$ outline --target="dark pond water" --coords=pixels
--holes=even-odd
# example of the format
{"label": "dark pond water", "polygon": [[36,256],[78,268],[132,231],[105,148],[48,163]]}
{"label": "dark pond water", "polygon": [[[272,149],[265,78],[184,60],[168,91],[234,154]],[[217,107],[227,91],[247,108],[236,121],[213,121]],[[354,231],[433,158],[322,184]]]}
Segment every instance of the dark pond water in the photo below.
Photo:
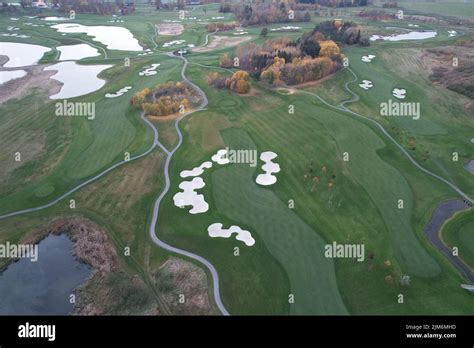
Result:
{"label": "dark pond water", "polygon": [[77,261],[72,255],[73,243],[65,234],[57,236],[50,235],[41,241],[38,246],[38,261],[32,262],[26,258],[10,265],[0,276],[0,315],[14,314],[21,315],[62,315],[70,313],[74,306],[69,301],[69,297],[72,292],[87,279],[91,272],[88,266]]}

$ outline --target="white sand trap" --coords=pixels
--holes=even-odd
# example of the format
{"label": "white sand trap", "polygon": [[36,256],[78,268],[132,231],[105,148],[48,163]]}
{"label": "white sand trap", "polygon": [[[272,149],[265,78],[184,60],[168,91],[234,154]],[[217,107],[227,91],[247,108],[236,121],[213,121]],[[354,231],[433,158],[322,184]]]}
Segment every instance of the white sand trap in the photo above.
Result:
{"label": "white sand trap", "polygon": [[209,207],[208,203],[204,199],[204,195],[195,193],[195,190],[203,188],[205,184],[202,178],[198,177],[194,177],[191,181],[184,181],[180,183],[179,188],[183,190],[183,192],[179,192],[175,194],[173,198],[174,204],[178,207],[183,207],[191,205],[192,209],[188,213],[194,214],[203,213],[208,211]]}
{"label": "white sand trap", "polygon": [[474,145],[474,137],[472,139],[471,137],[471,141],[470,139],[471,143],[473,143]]}
{"label": "white sand trap", "polygon": [[276,176],[272,174],[280,172],[280,165],[271,161],[277,157],[276,153],[269,151],[261,152],[260,159],[266,163],[261,168],[267,173],[263,174],[259,174],[256,179],[256,183],[260,185],[267,186],[274,184],[277,180]]}
{"label": "white sand trap", "polygon": [[226,18],[222,16],[217,16],[215,17],[210,18],[213,20],[224,19]]}
{"label": "white sand trap", "polygon": [[1,34],[0,34],[1,36],[8,37],[23,38],[23,39],[28,38],[30,38],[30,36],[22,34],[12,33],[3,33]]}
{"label": "white sand trap", "polygon": [[115,98],[121,96],[129,91],[132,87],[131,86],[127,86],[123,88],[114,93],[109,93],[105,94],[105,97],[108,98]]}
{"label": "white sand trap", "polygon": [[62,33],[84,33],[89,36],[91,36],[93,40],[104,44],[108,49],[130,51],[143,51],[143,48],[140,46],[138,41],[129,30],[123,27],[115,26],[88,26],[72,23],[65,24],[58,24],[51,27]]}
{"label": "white sand trap", "polygon": [[227,157],[227,150],[225,149],[220,149],[222,150],[218,150],[216,154],[211,157],[212,160],[220,165],[222,165],[230,163],[230,161]]}
{"label": "white sand trap", "polygon": [[283,26],[281,27],[270,29],[270,31],[297,31],[302,29],[301,27],[295,26]]}
{"label": "white sand trap", "polygon": [[362,80],[362,83],[358,85],[363,89],[367,90],[373,87],[373,85],[372,81],[368,80]]}
{"label": "white sand trap", "polygon": [[97,77],[98,74],[104,70],[113,66],[114,65],[80,65],[75,62],[68,61],[70,62],[62,62],[45,68],[44,71],[57,70],[57,73],[50,77],[64,84],[58,94],[50,96],[50,99],[60,99],[71,98],[91,93],[100,89],[105,85],[106,81]]}
{"label": "white sand trap", "polygon": [[405,99],[406,95],[406,90],[404,89],[394,88],[392,92],[393,96],[394,96],[399,99]]}
{"label": "white sand trap", "polygon": [[244,242],[248,246],[252,246],[256,243],[250,232],[246,230],[242,230],[239,226],[233,225],[228,229],[223,229],[223,223],[212,223],[208,228],[208,235],[213,238],[218,237],[228,238],[232,236],[233,233],[236,233],[236,240]]}
{"label": "white sand trap", "polygon": [[12,42],[0,42],[0,55],[7,56],[9,60],[4,64],[4,67],[11,68],[33,65],[37,64],[38,62],[46,52],[50,51],[50,48],[42,46],[29,44],[20,43]]}
{"label": "white sand trap", "polygon": [[181,171],[180,175],[182,178],[193,177],[199,176],[203,174],[204,170],[204,169],[208,169],[212,167],[212,162],[208,161],[204,161],[200,166],[196,167],[191,170],[185,170]]}
{"label": "white sand trap", "polygon": [[7,29],[9,31],[16,31],[20,30],[20,28],[11,26],[8,26]]}
{"label": "white sand trap", "polygon": [[173,41],[172,41],[164,43],[162,47],[165,48],[166,48],[177,45],[183,44],[186,40],[175,40]]}
{"label": "white sand trap", "polygon": [[362,56],[361,60],[364,62],[369,63],[377,56],[373,55],[365,55],[363,56]]}
{"label": "white sand trap", "polygon": [[70,18],[65,17],[61,17],[52,16],[48,17],[42,18],[42,20],[49,21],[63,21],[70,20]]}
{"label": "white sand trap", "polygon": [[457,31],[453,30],[450,30],[449,29],[448,34],[449,37],[453,37],[457,35]]}
{"label": "white sand trap", "polygon": [[388,36],[374,35],[370,36],[370,41],[382,40],[387,41],[391,41],[414,40],[421,40],[436,37],[437,33],[438,32],[432,31],[424,31],[420,32],[412,31],[412,32],[401,34],[393,34]]}
{"label": "white sand trap", "polygon": [[411,27],[420,27],[418,26],[420,25],[416,24],[409,23],[408,26]]}
{"label": "white sand trap", "polygon": [[87,44],[78,44],[76,45],[58,46],[57,48],[60,52],[60,61],[71,60],[79,60],[85,58],[91,57],[100,56],[99,51],[95,48]]}
{"label": "white sand trap", "polygon": [[14,21],[18,21],[20,19],[18,18],[10,18],[10,20]]}
{"label": "white sand trap", "polygon": [[24,70],[16,70],[14,71],[0,71],[0,85],[1,85],[11,80],[17,79],[26,76],[27,72]]}
{"label": "white sand trap", "polygon": [[139,72],[139,76],[149,76],[156,75],[157,73],[156,69],[160,66],[159,62],[158,64],[153,64],[150,66],[145,66],[143,70]]}
{"label": "white sand trap", "polygon": [[136,56],[145,56],[153,54],[153,51],[151,49],[147,49],[142,53],[140,53]]}
{"label": "white sand trap", "polygon": [[232,34],[234,35],[245,35],[249,33],[245,31],[240,31],[242,32],[236,32]]}

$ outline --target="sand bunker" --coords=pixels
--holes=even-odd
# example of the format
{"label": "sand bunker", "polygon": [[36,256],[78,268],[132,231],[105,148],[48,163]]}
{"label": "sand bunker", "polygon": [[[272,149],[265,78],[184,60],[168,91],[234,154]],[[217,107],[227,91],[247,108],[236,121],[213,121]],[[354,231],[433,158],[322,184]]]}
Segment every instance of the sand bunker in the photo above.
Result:
{"label": "sand bunker", "polygon": [[212,167],[212,162],[208,161],[204,162],[200,165],[201,166],[196,167],[191,170],[185,170],[181,171],[180,176],[183,178],[190,177],[194,177],[199,176],[204,173],[204,169],[208,169]]}
{"label": "sand bunker", "polygon": [[172,23],[167,23],[165,24],[160,24],[156,25],[157,30],[159,35],[172,36],[180,35],[184,31],[184,27],[182,24]]}
{"label": "sand bunker", "polygon": [[457,35],[457,31],[453,30],[450,30],[449,29],[448,34],[449,37],[453,37]]}
{"label": "sand bunker", "polygon": [[188,213],[194,214],[203,213],[208,211],[209,207],[208,203],[204,199],[204,195],[195,193],[195,190],[203,188],[205,184],[202,178],[198,177],[194,177],[191,181],[184,181],[180,183],[179,188],[183,190],[183,192],[179,192],[175,194],[173,198],[174,204],[178,207],[183,207],[191,205],[192,209]]}
{"label": "sand bunker", "polygon": [[194,48],[192,52],[206,52],[211,51],[217,49],[239,45],[239,44],[249,40],[253,37],[249,36],[241,37],[235,37],[223,36],[213,35],[211,41],[207,46]]}
{"label": "sand bunker", "polygon": [[176,40],[172,41],[164,43],[162,47],[165,48],[167,48],[175,45],[179,45],[183,44],[186,40]]}
{"label": "sand bunker", "polygon": [[2,36],[7,37],[24,38],[22,39],[30,38],[30,36],[22,34],[12,33],[4,33],[0,34]]}
{"label": "sand bunker", "polygon": [[150,66],[145,66],[143,70],[139,72],[139,76],[149,76],[156,75],[157,73],[156,69],[161,65],[159,64],[153,64]]}
{"label": "sand bunker", "polygon": [[270,29],[270,31],[298,31],[302,29],[301,27],[295,26],[283,26],[281,27]]}
{"label": "sand bunker", "polygon": [[49,17],[41,18],[42,20],[47,21],[61,21],[70,20],[70,18],[65,17],[61,17],[51,16]]}
{"label": "sand bunker", "polygon": [[373,87],[373,85],[372,81],[368,80],[362,80],[362,83],[358,85],[362,88],[366,90],[368,90],[368,89]]}
{"label": "sand bunker", "polygon": [[363,56],[362,56],[361,60],[364,62],[369,63],[377,56],[373,55],[365,55]]}
{"label": "sand bunker", "polygon": [[243,242],[248,246],[252,246],[256,243],[250,232],[246,230],[242,230],[239,226],[234,225],[227,229],[223,229],[223,223],[212,223],[208,228],[208,235],[213,238],[217,237],[230,238],[234,232],[236,235],[235,239]]}
{"label": "sand bunker", "polygon": [[115,98],[121,96],[129,91],[132,87],[131,86],[127,86],[123,88],[114,93],[109,93],[105,94],[105,97],[108,98]]}
{"label": "sand bunker", "polygon": [[142,53],[140,53],[136,56],[147,56],[153,54],[153,51],[149,50],[151,49],[147,49]]}
{"label": "sand bunker", "polygon": [[268,150],[267,152],[261,152],[260,159],[266,163],[261,168],[266,172],[263,174],[259,174],[256,179],[256,183],[260,185],[267,186],[274,184],[277,180],[276,176],[272,174],[280,172],[280,168],[279,164],[273,162],[272,160],[276,158],[277,154]]}
{"label": "sand bunker", "polygon": [[216,154],[211,157],[212,160],[220,165],[228,164],[230,161],[227,157],[227,150],[225,149],[220,149],[222,150],[218,150]]}
{"label": "sand bunker", "polygon": [[404,89],[394,88],[392,92],[393,96],[394,96],[399,99],[405,99],[406,95],[406,90]]}

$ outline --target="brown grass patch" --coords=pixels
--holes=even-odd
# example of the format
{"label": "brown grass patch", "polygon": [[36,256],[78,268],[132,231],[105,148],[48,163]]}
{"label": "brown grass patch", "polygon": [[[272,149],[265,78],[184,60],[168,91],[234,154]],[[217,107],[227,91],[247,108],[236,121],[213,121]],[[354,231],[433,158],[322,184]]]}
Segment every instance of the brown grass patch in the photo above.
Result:
{"label": "brown grass patch", "polygon": [[164,24],[160,24],[156,25],[157,30],[159,35],[168,36],[175,36],[180,35],[184,31],[184,27],[182,24],[172,23],[162,23]]}

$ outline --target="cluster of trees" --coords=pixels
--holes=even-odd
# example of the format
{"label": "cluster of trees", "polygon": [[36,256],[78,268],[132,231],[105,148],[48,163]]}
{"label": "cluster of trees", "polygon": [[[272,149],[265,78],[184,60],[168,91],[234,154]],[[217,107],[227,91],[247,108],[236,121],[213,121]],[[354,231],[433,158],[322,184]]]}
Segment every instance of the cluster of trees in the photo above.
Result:
{"label": "cluster of trees", "polygon": [[226,77],[216,72],[210,73],[207,77],[207,82],[213,87],[221,89],[226,88],[232,91],[241,94],[249,93],[250,89],[249,74],[245,71],[240,70],[234,73],[230,77]]}
{"label": "cluster of trees", "polygon": [[178,0],[170,2],[162,3],[162,1],[160,0],[155,0],[155,2],[156,10],[163,9],[173,9],[177,8],[180,9],[184,9],[184,8],[186,4],[185,0]]}
{"label": "cluster of trees", "polygon": [[223,23],[219,22],[221,23],[211,23],[207,24],[206,28],[208,32],[215,32],[216,30],[223,31],[227,31],[235,29],[237,27],[237,23]]}
{"label": "cluster of trees", "polygon": [[288,85],[294,85],[317,80],[329,75],[341,67],[336,62],[327,57],[321,57],[313,58],[306,56],[301,58],[297,57],[290,62],[286,63],[284,58],[275,58],[272,65],[262,71],[260,79],[274,85],[280,85],[284,83]]}
{"label": "cluster of trees", "polygon": [[276,3],[273,2],[269,3],[258,3],[256,2],[250,5],[248,4],[240,4],[233,7],[233,11],[236,17],[243,26],[252,25],[264,25],[270,23],[286,23],[294,21],[297,22],[309,22],[311,18],[309,11],[301,11],[293,8],[292,5],[288,5],[284,2]]}
{"label": "cluster of trees", "polygon": [[372,9],[374,10],[365,10],[358,12],[358,16],[369,19],[375,21],[390,20],[395,18],[395,14],[391,13],[388,13],[383,10],[378,10]]}
{"label": "cluster of trees", "polygon": [[132,105],[143,110],[147,116],[164,116],[183,111],[191,104],[189,100],[192,96],[192,91],[184,84],[180,82],[176,83],[172,82],[156,85],[154,89],[145,88],[137,93],[131,98],[130,103]]}
{"label": "cluster of trees", "polygon": [[241,69],[247,70],[254,77],[275,85],[284,84],[293,85],[316,80],[324,77],[334,72],[342,67],[342,63],[344,56],[341,52],[339,47],[333,40],[322,40],[323,34],[308,32],[301,38],[294,42],[288,38],[279,38],[275,40],[267,40],[264,44],[260,45],[253,43],[244,46],[240,46],[236,51],[237,57],[232,59],[226,54],[220,58],[220,66],[228,68],[238,65]]}
{"label": "cluster of trees", "polygon": [[361,39],[361,27],[353,22],[346,22],[342,20],[331,20],[322,22],[315,27],[312,33],[321,33],[325,39],[343,43],[351,45],[359,43]]}
{"label": "cluster of trees", "polygon": [[369,4],[368,0],[298,0],[300,4],[301,3],[318,4],[322,6],[334,8],[339,7],[352,7],[365,6]]}
{"label": "cluster of trees", "polygon": [[135,12],[135,7],[134,3],[129,1],[125,2],[122,0],[117,0],[114,2],[110,2],[102,0],[83,0],[79,1],[75,0],[55,0],[53,3],[60,8],[62,12],[69,12],[73,10],[77,13],[88,13],[104,15],[110,14],[114,14],[119,12],[123,15],[131,14],[131,13]]}
{"label": "cluster of trees", "polygon": [[385,8],[397,8],[399,7],[397,1],[387,1],[389,2],[385,2],[382,7]]}
{"label": "cluster of trees", "polygon": [[170,96],[163,96],[159,98],[159,99],[152,103],[143,103],[142,108],[146,115],[151,116],[164,116],[173,114],[178,112],[182,110],[184,111],[189,105],[189,101],[185,98],[180,100],[175,100]]}
{"label": "cluster of trees", "polygon": [[[6,2],[2,2],[2,6],[0,8],[0,13],[9,13],[16,12],[17,10],[17,9],[14,5],[10,5],[10,4]],[[23,7],[24,7],[24,5],[20,5]]]}

